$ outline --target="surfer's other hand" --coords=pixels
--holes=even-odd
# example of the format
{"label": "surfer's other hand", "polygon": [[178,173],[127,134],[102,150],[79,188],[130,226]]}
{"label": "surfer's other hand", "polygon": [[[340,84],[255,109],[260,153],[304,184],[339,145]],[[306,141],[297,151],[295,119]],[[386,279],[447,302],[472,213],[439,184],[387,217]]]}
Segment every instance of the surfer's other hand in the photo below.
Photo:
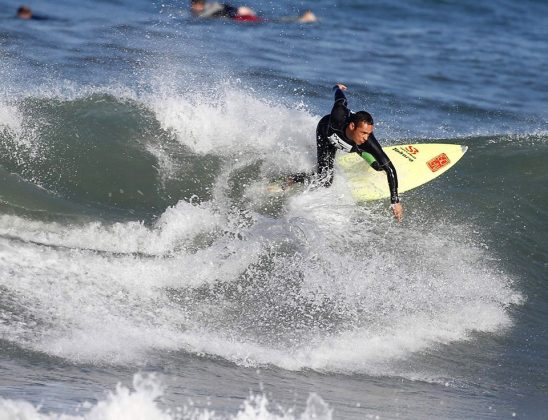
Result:
{"label": "surfer's other hand", "polygon": [[394,217],[398,220],[396,221],[401,222],[403,218],[404,210],[402,204],[398,202],[391,205],[391,207]]}
{"label": "surfer's other hand", "polygon": [[343,84],[337,83],[335,86],[339,88],[339,89],[343,91],[347,90],[347,86],[346,86]]}

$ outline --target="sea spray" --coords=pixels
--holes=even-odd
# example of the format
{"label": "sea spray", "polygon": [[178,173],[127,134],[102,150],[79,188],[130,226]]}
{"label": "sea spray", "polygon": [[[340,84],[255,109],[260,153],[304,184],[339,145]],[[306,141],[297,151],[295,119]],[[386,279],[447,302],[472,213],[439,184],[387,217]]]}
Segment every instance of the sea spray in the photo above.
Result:
{"label": "sea spray", "polygon": [[146,375],[136,374],[133,379],[133,390],[120,384],[117,385],[115,391],[109,391],[105,398],[95,404],[88,402],[81,404],[76,410],[76,414],[54,413],[45,413],[41,410],[40,406],[36,407],[25,401],[0,398],[0,418],[7,420],[145,420],[319,420],[331,420],[333,411],[319,395],[312,394],[308,397],[304,411],[300,414],[296,414],[296,408],[273,407],[266,395],[252,394],[243,402],[240,408],[235,414],[219,413],[206,408],[202,409],[194,407],[192,401],[182,407],[168,408],[163,400],[165,391],[160,381],[153,375]]}
{"label": "sea spray", "polygon": [[[284,369],[420,377],[413,369],[402,369],[399,362],[449,343],[473,340],[476,333],[500,333],[512,324],[507,307],[523,302],[521,294],[513,289],[513,279],[492,262],[473,223],[455,222],[449,215],[432,213],[429,207],[418,208],[404,224],[395,226],[383,202],[355,206],[340,175],[329,189],[305,188],[302,193],[275,201],[263,189],[269,177],[314,168],[314,127],[317,117],[301,107],[285,105],[235,84],[220,83],[206,92],[178,90],[120,91],[115,87],[83,88],[74,92],[45,92],[20,99],[6,118],[4,165],[28,182],[38,184],[50,197],[58,197],[96,210],[97,217],[53,217],[48,207],[30,214],[5,214],[0,220],[3,286],[7,289],[2,329],[5,339],[22,347],[73,361],[103,365],[145,364],[153,354],[177,351],[208,357],[220,357],[241,366],[278,366]],[[7,145],[23,141],[16,157]],[[425,379],[436,375],[425,371]]]}

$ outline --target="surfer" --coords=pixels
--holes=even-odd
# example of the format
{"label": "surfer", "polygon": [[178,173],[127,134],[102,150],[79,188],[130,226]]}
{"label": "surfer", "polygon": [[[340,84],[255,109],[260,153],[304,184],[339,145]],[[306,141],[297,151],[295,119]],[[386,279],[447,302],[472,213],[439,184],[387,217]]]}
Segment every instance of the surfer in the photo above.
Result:
{"label": "surfer", "polygon": [[196,17],[205,18],[217,18],[222,17],[234,19],[249,20],[261,20],[251,8],[245,6],[235,7],[230,5],[217,2],[207,2],[204,0],[190,0],[190,10]]}
{"label": "surfer", "polygon": [[20,6],[17,10],[17,17],[20,19],[24,20],[28,20],[32,19],[32,12],[30,8],[26,6]]}
{"label": "surfer", "polygon": [[317,170],[314,174],[304,173],[292,175],[286,180],[289,184],[297,182],[302,183],[308,181],[313,177],[323,186],[328,187],[332,184],[334,175],[333,171],[335,156],[337,149],[350,153],[357,153],[368,162],[373,169],[386,172],[388,184],[390,190],[391,208],[395,218],[400,222],[403,217],[403,208],[398,195],[398,183],[396,169],[382,149],[373,133],[374,125],[372,115],[365,111],[351,112],[347,106],[347,100],[344,92],[348,88],[342,84],[338,84],[333,87],[335,95],[335,102],[330,114],[323,117],[318,123],[316,132],[317,148]]}
{"label": "surfer", "polygon": [[17,9],[17,13],[16,15],[18,19],[25,20],[49,20],[50,18],[46,16],[41,16],[35,15],[31,9],[27,6],[21,6]]}
{"label": "surfer", "polygon": [[19,19],[24,20],[47,20],[48,18],[44,16],[41,16],[35,15],[29,7],[23,5],[18,8],[16,13],[16,17]]}
{"label": "surfer", "polygon": [[[204,0],[190,0],[190,10],[195,17],[202,18],[227,18],[235,20],[253,22],[264,22],[265,19],[257,15],[257,13],[252,9],[246,6],[242,6],[236,7],[225,3],[213,2],[208,2]],[[312,23],[317,21],[317,18],[311,10],[307,10],[302,15],[295,17],[282,18],[280,21],[285,22]]]}

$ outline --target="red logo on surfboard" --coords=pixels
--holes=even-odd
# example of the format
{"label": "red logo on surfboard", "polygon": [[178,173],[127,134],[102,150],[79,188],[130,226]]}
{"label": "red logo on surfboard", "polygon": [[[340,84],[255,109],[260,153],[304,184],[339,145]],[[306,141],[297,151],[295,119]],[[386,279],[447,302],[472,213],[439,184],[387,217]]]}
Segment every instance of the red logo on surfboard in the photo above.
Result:
{"label": "red logo on surfboard", "polygon": [[448,157],[444,152],[436,157],[428,161],[427,164],[431,171],[435,172],[442,168],[450,163],[450,161]]}
{"label": "red logo on surfboard", "polygon": [[411,145],[408,146],[403,149],[405,150],[409,153],[413,155],[419,153],[419,150],[415,147]]}

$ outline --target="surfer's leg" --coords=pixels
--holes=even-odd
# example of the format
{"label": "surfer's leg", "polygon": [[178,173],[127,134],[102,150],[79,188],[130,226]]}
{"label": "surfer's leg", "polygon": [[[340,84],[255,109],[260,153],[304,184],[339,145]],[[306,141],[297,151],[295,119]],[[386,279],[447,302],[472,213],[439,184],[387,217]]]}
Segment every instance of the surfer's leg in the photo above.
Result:
{"label": "surfer's leg", "polygon": [[317,130],[317,170],[320,183],[324,186],[327,187],[331,186],[333,179],[333,172],[336,149],[327,138],[327,127],[321,122],[325,119],[322,119],[318,125]]}
{"label": "surfer's leg", "polygon": [[314,176],[315,176],[315,173],[301,172],[302,173],[297,173],[287,176],[287,181],[289,184],[294,183],[301,183],[306,184],[304,183],[309,183]]}
{"label": "surfer's leg", "polygon": [[[324,163],[320,164],[320,158],[323,163],[326,159],[323,157],[326,153],[325,147],[320,147],[320,140],[318,140],[317,143],[318,166],[316,171],[310,172],[304,172],[292,174],[286,177],[285,182],[288,186],[294,183],[308,184],[317,181],[318,174],[321,174],[322,169],[325,165]],[[326,115],[319,122],[316,131],[317,140],[321,137],[320,133],[326,132],[329,122],[330,115]],[[330,145],[328,140],[326,144]]]}
{"label": "surfer's leg", "polygon": [[311,183],[314,181],[318,182],[322,185],[328,187],[332,184],[333,178],[333,171],[336,149],[329,141],[327,137],[327,133],[330,115],[325,116],[319,121],[316,132],[317,146],[317,169],[313,172],[304,172],[288,175],[285,179],[286,187],[294,183]]}

